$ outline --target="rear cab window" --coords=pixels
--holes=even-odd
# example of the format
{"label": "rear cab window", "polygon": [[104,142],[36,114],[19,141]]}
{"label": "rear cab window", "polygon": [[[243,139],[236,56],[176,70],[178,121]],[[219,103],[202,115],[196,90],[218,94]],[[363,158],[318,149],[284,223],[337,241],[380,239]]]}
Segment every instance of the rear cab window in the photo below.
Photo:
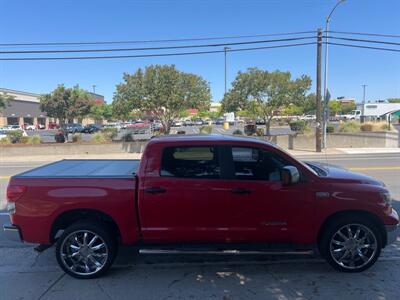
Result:
{"label": "rear cab window", "polygon": [[161,162],[160,176],[182,178],[190,178],[219,179],[221,175],[221,169],[219,161],[218,148],[213,146],[178,146],[176,147],[168,147],[164,149]]}

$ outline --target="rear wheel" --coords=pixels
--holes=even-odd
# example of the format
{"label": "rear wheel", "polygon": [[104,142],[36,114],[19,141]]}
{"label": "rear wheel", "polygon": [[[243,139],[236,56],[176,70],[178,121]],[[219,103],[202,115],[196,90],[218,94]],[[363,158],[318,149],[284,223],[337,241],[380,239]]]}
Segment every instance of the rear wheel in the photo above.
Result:
{"label": "rear wheel", "polygon": [[57,241],[56,252],[57,261],[61,268],[68,274],[76,278],[95,278],[104,274],[111,266],[116,256],[117,250],[117,245],[115,239],[112,235],[107,227],[100,223],[90,222],[80,222],[72,225],[66,229]]}
{"label": "rear wheel", "polygon": [[338,270],[346,272],[360,272],[365,270],[372,266],[376,261],[380,254],[382,246],[382,238],[380,233],[376,226],[371,222],[362,218],[352,218],[350,217],[341,219],[331,223],[326,229],[321,239],[320,246],[321,253],[328,263]]}

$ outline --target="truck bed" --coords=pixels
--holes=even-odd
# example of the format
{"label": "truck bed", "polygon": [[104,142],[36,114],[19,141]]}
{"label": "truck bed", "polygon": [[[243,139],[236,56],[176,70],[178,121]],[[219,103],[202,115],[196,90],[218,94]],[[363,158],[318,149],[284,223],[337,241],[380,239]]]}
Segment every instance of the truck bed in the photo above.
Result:
{"label": "truck bed", "polygon": [[111,160],[103,159],[89,160],[83,159],[81,160],[63,160],[48,164],[13,176],[13,178],[132,178],[136,173],[139,167],[140,160],[131,159]]}

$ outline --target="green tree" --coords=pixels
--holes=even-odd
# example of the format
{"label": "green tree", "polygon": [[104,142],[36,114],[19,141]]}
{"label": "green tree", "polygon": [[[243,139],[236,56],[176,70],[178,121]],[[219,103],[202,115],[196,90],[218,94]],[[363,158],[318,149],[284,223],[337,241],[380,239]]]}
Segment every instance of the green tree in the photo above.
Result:
{"label": "green tree", "polygon": [[310,89],[311,83],[311,79],[304,75],[292,81],[290,72],[284,72],[278,71],[270,72],[256,68],[251,68],[244,72],[239,72],[232,84],[232,88],[225,96],[223,100],[223,106],[225,111],[236,111],[240,109],[248,109],[256,114],[266,122],[266,134],[270,135],[270,126],[273,116],[280,114],[281,111],[290,104],[296,105],[300,104],[306,100],[306,92]]}
{"label": "green tree", "polygon": [[169,133],[173,120],[179,117],[182,111],[191,108],[206,109],[209,107],[211,97],[209,85],[204,79],[196,75],[182,72],[176,69],[174,65],[152,65],[147,67],[143,72],[140,68],[134,74],[124,74],[123,78],[124,82],[118,85],[114,97],[113,103],[125,108],[127,110],[138,109],[150,112],[161,121],[165,129],[166,133]]}
{"label": "green tree", "polygon": [[389,98],[386,100],[390,103],[400,103],[400,98]]}
{"label": "green tree", "polygon": [[45,112],[46,112],[49,117],[58,118],[61,124],[67,120],[71,120],[77,117],[83,117],[87,116],[90,112],[91,106],[94,104],[89,95],[86,91],[79,88],[79,86],[75,86],[72,88],[67,88],[62,84],[57,86],[57,88],[48,94],[44,94],[40,96],[40,109]]}
{"label": "green tree", "polygon": [[3,93],[1,94],[0,95],[0,112],[6,108],[11,100],[15,99],[15,97],[7,94],[8,93]]}
{"label": "green tree", "polygon": [[342,109],[343,109],[341,103],[339,101],[335,100],[330,100],[328,103],[329,111],[331,115],[335,115],[341,113]]}
{"label": "green tree", "polygon": [[108,120],[112,119],[112,106],[113,105],[104,103],[105,104],[95,104],[91,106],[90,113],[89,115],[96,120],[100,120],[103,119]]}

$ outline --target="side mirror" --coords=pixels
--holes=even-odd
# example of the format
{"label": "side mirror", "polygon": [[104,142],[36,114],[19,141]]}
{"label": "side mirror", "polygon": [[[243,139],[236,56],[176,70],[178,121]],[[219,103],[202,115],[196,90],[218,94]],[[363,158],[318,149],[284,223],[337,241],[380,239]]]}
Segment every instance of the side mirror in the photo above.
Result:
{"label": "side mirror", "polygon": [[299,182],[300,176],[300,174],[297,168],[293,166],[286,166],[281,169],[281,180],[284,186],[285,185],[290,185]]}

